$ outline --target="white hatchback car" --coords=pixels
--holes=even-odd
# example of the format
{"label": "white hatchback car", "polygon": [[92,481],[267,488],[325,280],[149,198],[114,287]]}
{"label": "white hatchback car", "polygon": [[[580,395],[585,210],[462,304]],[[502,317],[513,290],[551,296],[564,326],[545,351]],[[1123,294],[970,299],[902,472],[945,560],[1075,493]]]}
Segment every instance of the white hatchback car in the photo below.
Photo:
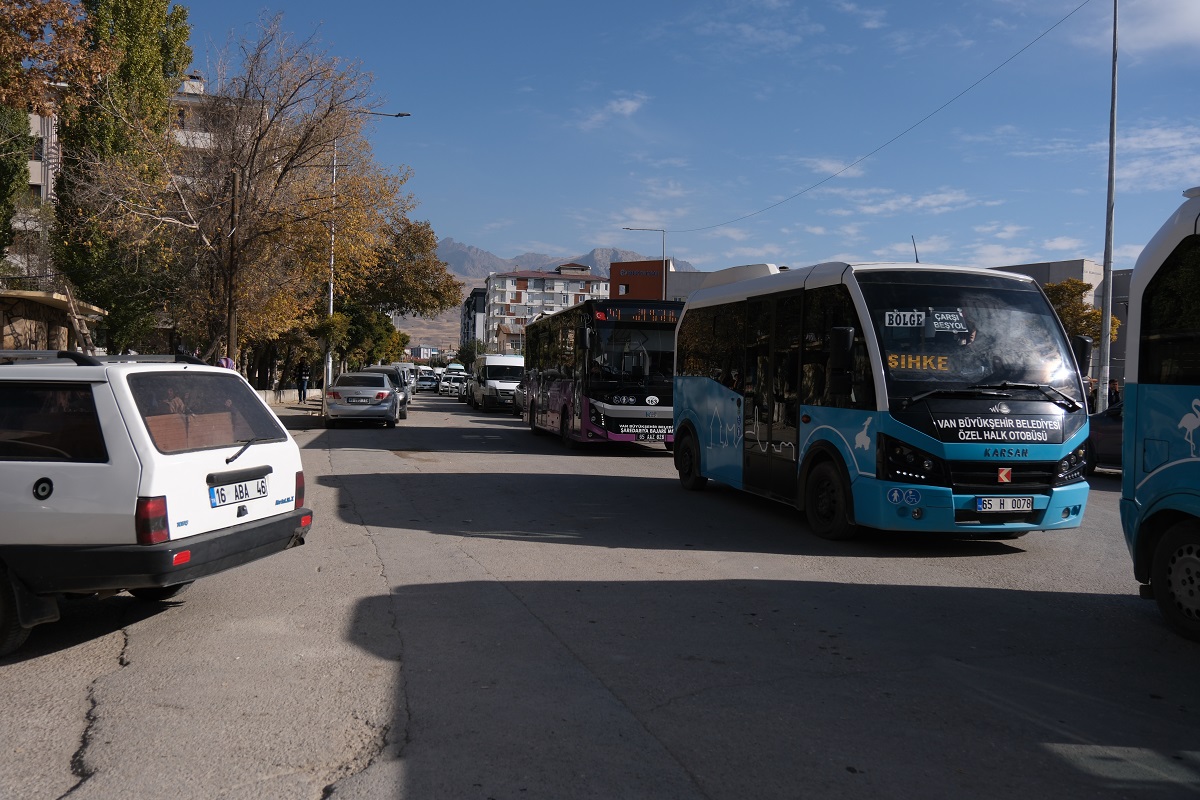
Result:
{"label": "white hatchback car", "polygon": [[0,351],[0,510],[0,655],[17,649],[35,625],[58,620],[58,597],[63,594],[110,594],[124,590],[143,600],[161,601],[179,594],[195,580],[303,544],[313,513],[304,507],[305,485],[298,446],[273,412],[238,373],[183,357],[184,364],[169,356],[90,357],[74,352]]}

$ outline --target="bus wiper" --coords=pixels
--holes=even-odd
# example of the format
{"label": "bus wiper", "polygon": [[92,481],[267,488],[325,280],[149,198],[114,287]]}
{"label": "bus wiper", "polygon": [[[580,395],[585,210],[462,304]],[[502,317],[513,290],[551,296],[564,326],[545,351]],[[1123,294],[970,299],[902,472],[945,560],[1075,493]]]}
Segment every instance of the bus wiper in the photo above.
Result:
{"label": "bus wiper", "polygon": [[905,407],[931,396],[972,397],[986,396],[997,397],[1010,397],[1011,394],[998,391],[985,391],[989,389],[994,389],[1003,387],[971,386],[964,388],[944,388],[932,389],[903,400]]}
{"label": "bus wiper", "polygon": [[238,458],[252,445],[261,440],[257,437],[253,437],[246,440],[240,440],[243,444],[239,451],[225,460],[227,464],[231,463]]}
{"label": "bus wiper", "polygon": [[972,388],[989,389],[1024,389],[1040,391],[1048,399],[1070,411],[1075,411],[1083,407],[1080,403],[1053,386],[1028,383],[1020,383],[1004,381],[999,384],[990,385],[986,384],[974,384]]}

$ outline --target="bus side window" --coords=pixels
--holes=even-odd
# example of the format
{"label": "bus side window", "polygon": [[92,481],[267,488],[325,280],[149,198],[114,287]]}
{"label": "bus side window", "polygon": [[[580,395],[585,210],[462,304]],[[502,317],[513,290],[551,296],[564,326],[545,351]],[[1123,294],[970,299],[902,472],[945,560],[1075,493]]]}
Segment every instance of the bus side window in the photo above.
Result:
{"label": "bus side window", "polygon": [[[874,408],[874,381],[863,335],[865,328],[860,321],[847,288],[843,284],[809,290],[805,292],[803,323],[804,339],[801,357],[801,378],[802,402],[809,405],[823,405],[870,409]],[[830,394],[828,384],[831,338],[835,326],[855,329],[851,395],[834,396]]]}

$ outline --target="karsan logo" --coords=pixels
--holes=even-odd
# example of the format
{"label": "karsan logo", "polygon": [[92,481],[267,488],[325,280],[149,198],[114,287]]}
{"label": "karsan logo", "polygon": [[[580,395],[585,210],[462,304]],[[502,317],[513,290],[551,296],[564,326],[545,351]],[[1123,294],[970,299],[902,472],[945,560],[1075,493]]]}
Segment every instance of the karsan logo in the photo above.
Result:
{"label": "karsan logo", "polygon": [[997,404],[989,409],[992,413],[1005,414],[1011,413],[1010,407],[1005,403],[1002,402]]}
{"label": "karsan logo", "polygon": [[998,468],[998,483],[1012,483],[1012,468]]}
{"label": "karsan logo", "polygon": [[653,406],[657,406],[660,402],[660,398],[656,396],[647,396],[646,401],[647,405]]}

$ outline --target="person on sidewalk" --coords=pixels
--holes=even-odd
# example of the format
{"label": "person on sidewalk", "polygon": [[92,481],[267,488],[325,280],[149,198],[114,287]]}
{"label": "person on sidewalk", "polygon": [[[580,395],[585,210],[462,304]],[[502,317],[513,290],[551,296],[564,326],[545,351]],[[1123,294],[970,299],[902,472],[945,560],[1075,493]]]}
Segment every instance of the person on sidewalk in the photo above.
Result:
{"label": "person on sidewalk", "polygon": [[299,362],[296,368],[296,379],[298,390],[299,402],[303,403],[307,403],[307,394],[308,384],[311,377],[310,368],[306,359],[302,357]]}

